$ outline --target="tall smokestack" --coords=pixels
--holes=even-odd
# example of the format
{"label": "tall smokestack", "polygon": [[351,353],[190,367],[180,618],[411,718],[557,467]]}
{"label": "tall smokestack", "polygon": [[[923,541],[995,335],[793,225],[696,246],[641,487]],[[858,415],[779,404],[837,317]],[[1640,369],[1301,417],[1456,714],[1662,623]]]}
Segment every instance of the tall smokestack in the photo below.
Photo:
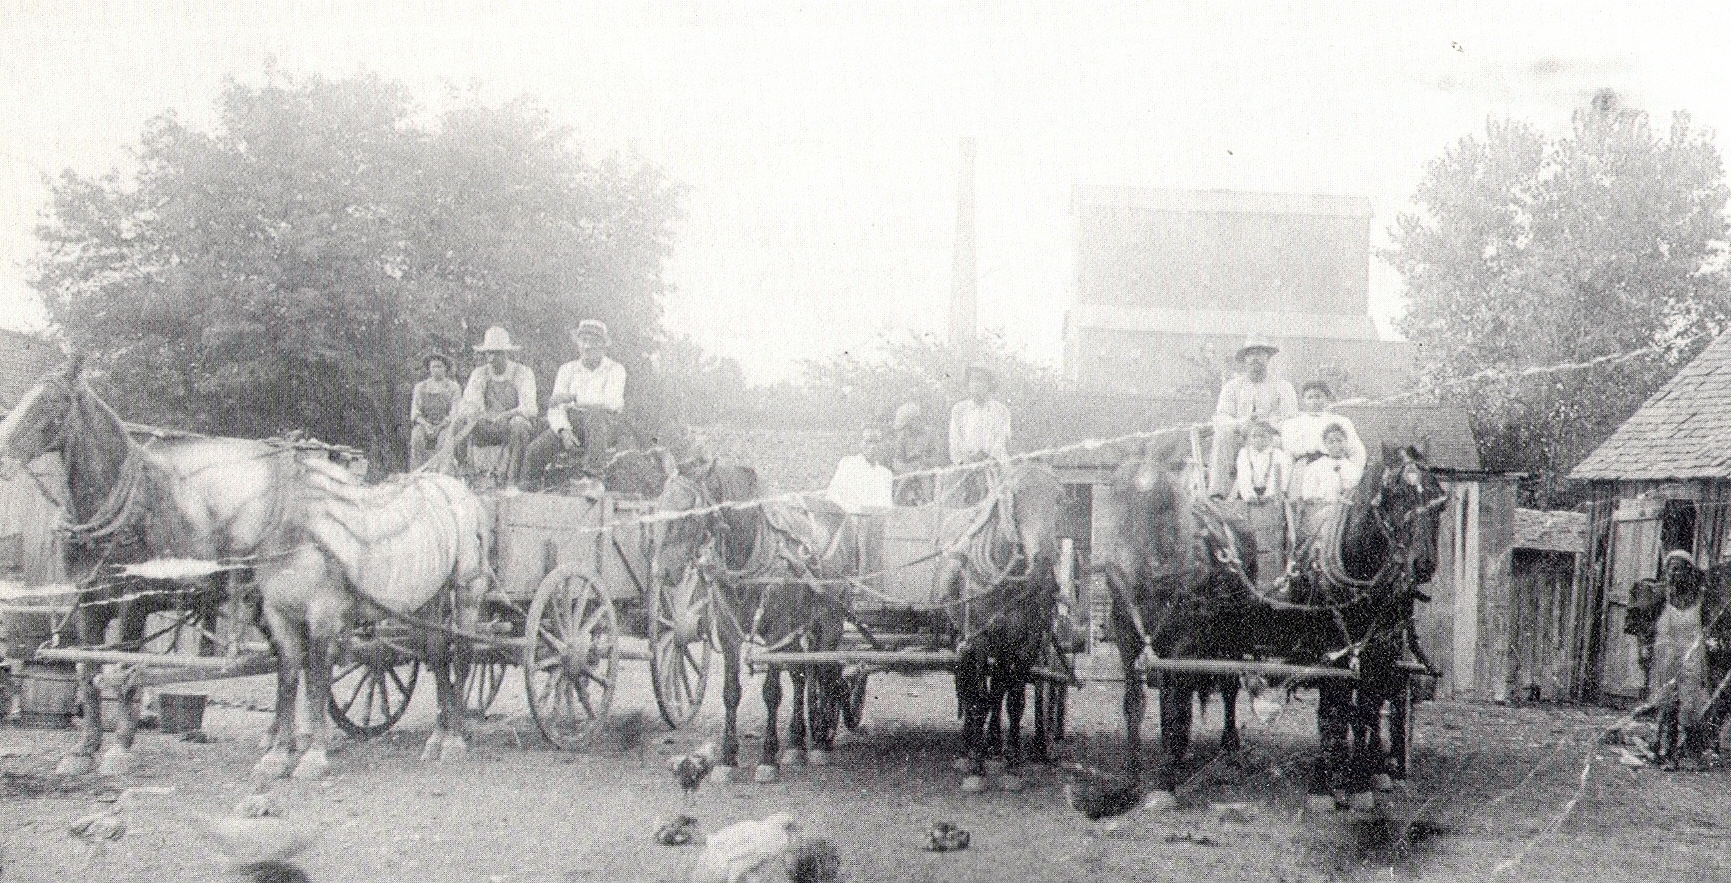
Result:
{"label": "tall smokestack", "polygon": [[957,224],[953,258],[952,294],[949,318],[949,340],[953,346],[971,348],[975,340],[977,316],[977,280],[976,275],[974,165],[976,143],[973,138],[963,138],[961,142]]}

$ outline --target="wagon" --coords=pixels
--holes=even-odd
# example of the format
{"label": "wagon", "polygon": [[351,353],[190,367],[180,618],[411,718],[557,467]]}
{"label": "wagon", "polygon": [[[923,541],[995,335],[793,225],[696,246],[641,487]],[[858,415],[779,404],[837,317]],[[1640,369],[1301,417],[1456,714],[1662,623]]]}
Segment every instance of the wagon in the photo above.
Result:
{"label": "wagon", "polygon": [[[529,710],[543,736],[561,748],[577,748],[608,715],[616,691],[620,661],[648,661],[659,716],[672,728],[688,725],[700,709],[709,675],[712,649],[699,630],[678,627],[687,619],[675,605],[676,593],[652,579],[654,503],[602,492],[587,494],[491,493],[483,497],[493,523],[493,578],[473,623],[446,621],[463,638],[454,674],[470,715],[484,715],[503,687],[513,664],[521,668]],[[332,713],[339,726],[357,736],[371,736],[388,730],[406,711],[424,658],[417,629],[388,619],[350,634],[333,674]],[[642,639],[643,649],[627,645],[627,639]]]}
{"label": "wagon", "polygon": [[[967,618],[967,603],[947,597],[941,584],[941,560],[978,510],[971,508],[949,508],[936,503],[871,510],[852,517],[858,519],[861,551],[857,577],[848,579],[844,588],[845,633],[838,649],[823,651],[769,651],[747,645],[744,662],[753,673],[770,665],[842,665],[847,692],[841,710],[842,723],[852,731],[860,729],[869,676],[878,672],[954,671],[960,657],[958,645],[966,629],[957,629],[952,614]],[[1041,662],[1035,669],[1036,714],[1044,714],[1044,729],[1056,739],[1064,732],[1068,688],[1079,685],[1074,668],[1074,654],[1080,647],[1062,612],[1044,633]]]}

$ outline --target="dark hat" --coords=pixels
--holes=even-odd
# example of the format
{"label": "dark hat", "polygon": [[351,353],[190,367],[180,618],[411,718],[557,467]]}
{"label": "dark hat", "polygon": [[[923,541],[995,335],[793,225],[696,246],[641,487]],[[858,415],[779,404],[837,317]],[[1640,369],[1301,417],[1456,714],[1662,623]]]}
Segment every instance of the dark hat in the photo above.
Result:
{"label": "dark hat", "polygon": [[998,378],[996,372],[983,363],[975,363],[968,366],[963,373],[964,382],[977,375],[983,378],[988,385],[995,389],[998,383]]}
{"label": "dark hat", "polygon": [[438,361],[443,363],[448,371],[452,368],[452,361],[447,357],[438,353],[433,353],[426,355],[423,359],[423,370],[430,369],[430,364],[434,361]]}
{"label": "dark hat", "polygon": [[1319,390],[1325,395],[1332,399],[1334,396],[1332,390],[1326,381],[1319,379],[1314,379],[1304,382],[1300,388],[1299,393],[1301,396],[1309,391],[1313,389]]}

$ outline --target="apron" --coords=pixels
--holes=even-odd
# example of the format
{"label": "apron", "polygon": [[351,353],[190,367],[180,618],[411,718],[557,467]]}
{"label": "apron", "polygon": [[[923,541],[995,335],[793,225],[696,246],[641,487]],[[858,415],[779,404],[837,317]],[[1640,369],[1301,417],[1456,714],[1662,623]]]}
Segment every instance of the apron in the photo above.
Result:
{"label": "apron", "polygon": [[1656,627],[1651,688],[1664,698],[1664,704],[1675,704],[1683,728],[1701,722],[1707,698],[1704,661],[1706,650],[1701,619],[1701,607],[1698,600],[1693,606],[1680,609],[1666,602]]}
{"label": "apron", "polygon": [[435,426],[441,425],[449,416],[453,407],[457,393],[456,384],[451,384],[439,392],[424,388],[421,398],[421,411],[419,416]]}

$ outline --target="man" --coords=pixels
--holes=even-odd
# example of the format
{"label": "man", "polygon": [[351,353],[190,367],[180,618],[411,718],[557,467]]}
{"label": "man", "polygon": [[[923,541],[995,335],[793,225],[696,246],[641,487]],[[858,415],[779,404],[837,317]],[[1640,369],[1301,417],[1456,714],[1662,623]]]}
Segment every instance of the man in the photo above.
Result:
{"label": "man", "polygon": [[1651,689],[1659,707],[1657,753],[1664,769],[1697,769],[1709,735],[1702,726],[1708,700],[1705,659],[1708,650],[1703,622],[1702,577],[1689,553],[1680,549],[1668,552],[1663,560],[1666,601],[1655,627]]}
{"label": "man", "polygon": [[1250,421],[1260,419],[1278,429],[1297,412],[1297,396],[1290,382],[1269,374],[1269,362],[1280,350],[1264,337],[1252,333],[1235,355],[1241,372],[1227,382],[1219,397],[1213,421],[1214,433],[1209,466],[1209,494],[1222,499],[1230,493],[1234,481],[1233,470],[1237,452],[1243,444]]}
{"label": "man", "polygon": [[443,355],[433,354],[426,357],[423,364],[428,377],[416,383],[412,390],[411,403],[411,421],[410,468],[415,469],[422,465],[430,455],[429,449],[435,444],[451,415],[463,390],[449,375],[450,363]]}
{"label": "man", "polygon": [[1324,456],[1325,452],[1321,437],[1323,429],[1330,424],[1341,426],[1346,435],[1348,456],[1362,471],[1367,459],[1366,450],[1351,420],[1330,410],[1335,399],[1326,381],[1314,379],[1304,383],[1300,389],[1300,411],[1283,425],[1280,432],[1281,446],[1292,457],[1294,465],[1291,474],[1291,485],[1296,491],[1306,465]]}
{"label": "man", "polygon": [[512,343],[506,328],[495,326],[486,330],[482,344],[474,347],[475,353],[486,355],[487,361],[472,372],[465,387],[461,408],[462,422],[457,429],[459,449],[466,463],[470,445],[506,445],[506,485],[513,487],[518,485],[524,451],[537,425],[537,390],[533,372],[526,366],[511,359],[510,354],[522,348]]}
{"label": "man", "polygon": [[[964,376],[968,397],[954,404],[950,415],[949,444],[951,463],[958,465],[1005,459],[1011,431],[1011,417],[1006,405],[994,397],[998,387],[996,375],[984,365],[976,364],[965,369]],[[946,502],[970,505],[984,498],[989,482],[983,469],[968,469],[943,492]]]}
{"label": "man", "polygon": [[892,471],[885,461],[884,439],[882,431],[877,425],[867,425],[862,434],[861,453],[845,457],[839,462],[825,495],[849,514],[860,514],[863,510],[893,506],[892,489]]}
{"label": "man", "polygon": [[584,474],[599,478],[605,464],[604,458],[612,445],[623,403],[627,372],[620,364],[605,356],[610,340],[607,326],[599,320],[586,319],[567,331],[579,353],[579,359],[562,364],[558,370],[546,414],[548,429],[529,446],[525,459],[525,469],[530,482],[544,484],[546,471],[561,450],[580,451]]}
{"label": "man", "polygon": [[909,475],[925,472],[941,465],[936,440],[918,402],[908,400],[898,408],[894,417],[894,432],[889,459],[890,470],[896,476],[893,495],[896,505],[913,506],[930,503],[934,498],[935,474]]}

